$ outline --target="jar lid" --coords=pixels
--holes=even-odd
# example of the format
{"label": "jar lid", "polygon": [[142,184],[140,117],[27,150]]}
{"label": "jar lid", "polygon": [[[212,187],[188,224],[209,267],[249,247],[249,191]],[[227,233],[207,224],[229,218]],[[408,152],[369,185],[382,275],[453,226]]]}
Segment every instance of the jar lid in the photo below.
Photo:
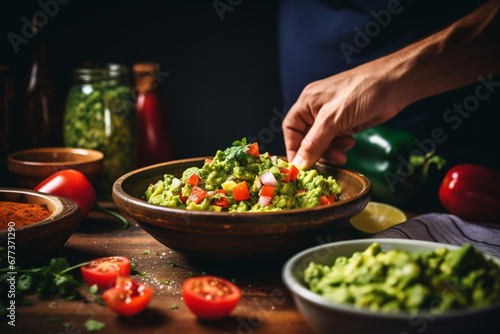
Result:
{"label": "jar lid", "polygon": [[135,63],[133,67],[135,85],[139,92],[139,93],[143,93],[147,91],[151,90],[158,85],[157,80],[158,80],[159,64],[154,62],[144,62],[140,63]]}
{"label": "jar lid", "polygon": [[85,62],[82,67],[76,68],[73,69],[73,74],[75,78],[86,81],[100,81],[105,80],[118,79],[127,81],[129,73],[127,66],[123,64],[109,63],[99,63]]}

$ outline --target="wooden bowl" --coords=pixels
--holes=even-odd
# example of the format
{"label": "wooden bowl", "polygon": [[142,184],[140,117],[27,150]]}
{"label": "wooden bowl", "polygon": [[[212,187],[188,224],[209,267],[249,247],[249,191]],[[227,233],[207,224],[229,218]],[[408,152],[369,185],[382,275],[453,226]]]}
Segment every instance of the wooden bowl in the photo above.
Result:
{"label": "wooden bowl", "polygon": [[54,147],[40,148],[31,149],[15,152],[8,156],[7,164],[9,171],[15,175],[20,187],[33,189],[35,187],[46,178],[56,172],[65,169],[75,169],[85,174],[89,181],[93,181],[103,168],[103,154],[95,150],[76,148]]}
{"label": "wooden bowl", "polygon": [[0,201],[4,201],[21,203],[36,204],[45,208],[52,214],[44,220],[28,225],[14,227],[15,233],[10,234],[8,230],[0,230],[0,245],[14,245],[16,264],[31,264],[56,250],[64,245],[77,227],[82,219],[80,209],[77,204],[70,200],[60,197],[42,193],[31,190],[14,188],[0,188]]}
{"label": "wooden bowl", "polygon": [[155,183],[167,173],[179,177],[186,168],[194,166],[201,167],[205,161],[205,157],[169,162],[150,166],[133,171],[119,178],[113,185],[113,199],[121,211],[137,220],[140,226],[148,233],[166,246],[189,257],[204,260],[227,261],[267,260],[283,258],[308,247],[329,241],[332,233],[345,225],[349,218],[362,211],[370,199],[371,185],[367,178],[356,172],[326,164],[316,164],[315,168],[324,176],[332,175],[343,188],[339,201],[329,205],[305,209],[297,209],[278,212],[234,213],[223,212],[193,211],[165,207],[148,203],[144,199],[144,194],[150,183]]}

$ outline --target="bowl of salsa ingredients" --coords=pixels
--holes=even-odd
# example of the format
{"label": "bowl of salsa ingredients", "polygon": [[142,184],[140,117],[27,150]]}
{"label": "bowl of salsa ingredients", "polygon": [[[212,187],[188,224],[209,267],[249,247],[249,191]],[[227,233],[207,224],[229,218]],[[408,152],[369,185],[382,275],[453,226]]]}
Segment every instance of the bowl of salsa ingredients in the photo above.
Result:
{"label": "bowl of salsa ingredients", "polygon": [[283,159],[258,150],[258,143],[248,143],[243,139],[234,142],[230,147],[216,152],[214,156],[173,161],[146,167],[131,172],[116,180],[113,189],[113,198],[120,210],[136,219],[140,226],[163,244],[192,258],[220,261],[262,260],[288,256],[299,250],[320,242],[340,237],[337,233],[347,222],[349,218],[358,213],[368,204],[371,192],[370,181],[360,174],[337,166],[319,163],[309,170],[300,170]]}
{"label": "bowl of salsa ingredients", "polygon": [[498,329],[498,317],[494,317],[500,310],[500,259],[482,253],[470,244],[457,246],[417,240],[365,239],[340,242],[314,247],[299,253],[288,260],[283,269],[282,275],[284,283],[292,293],[295,303],[313,328],[319,333],[329,333],[332,327],[343,333],[360,333],[369,328],[376,328],[375,333],[416,332],[425,325],[425,333],[469,333],[475,330],[485,333],[494,328]]}

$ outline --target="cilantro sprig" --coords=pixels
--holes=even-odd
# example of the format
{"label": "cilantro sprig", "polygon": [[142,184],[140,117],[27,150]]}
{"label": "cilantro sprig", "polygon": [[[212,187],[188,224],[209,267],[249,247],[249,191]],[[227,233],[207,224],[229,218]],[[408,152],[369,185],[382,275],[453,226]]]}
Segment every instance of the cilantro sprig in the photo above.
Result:
{"label": "cilantro sprig", "polygon": [[250,156],[247,152],[250,146],[247,142],[246,138],[242,138],[241,140],[234,141],[231,147],[227,148],[224,152],[225,155],[228,162],[234,162],[235,159],[237,159],[241,162],[245,164],[248,163],[248,159]]}

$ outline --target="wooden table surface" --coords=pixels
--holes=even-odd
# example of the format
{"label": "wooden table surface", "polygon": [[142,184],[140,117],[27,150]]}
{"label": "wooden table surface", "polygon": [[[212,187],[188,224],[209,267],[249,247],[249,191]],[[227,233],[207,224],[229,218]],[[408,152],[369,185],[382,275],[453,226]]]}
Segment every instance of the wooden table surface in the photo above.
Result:
{"label": "wooden table surface", "polygon": [[[91,319],[104,322],[106,326],[100,333],[232,333],[242,334],[261,333],[309,333],[310,329],[302,316],[295,307],[290,294],[281,281],[281,271],[284,260],[268,263],[218,265],[211,263],[195,263],[161,244],[141,229],[133,219],[129,218],[130,228],[122,230],[120,222],[99,212],[91,212],[88,218],[81,222],[78,228],[63,248],[50,257],[64,256],[72,266],[98,257],[115,256],[126,256],[137,265],[137,271],[147,273],[145,277],[133,276],[137,280],[154,288],[154,294],[148,308],[140,314],[130,318],[119,317],[110,310],[94,301],[77,300],[69,301],[56,297],[43,300],[37,295],[30,296],[34,306],[16,307],[16,324],[15,328],[0,321],[0,333],[85,333],[84,323]],[[200,276],[203,272],[234,280],[242,292],[242,297],[238,305],[231,315],[219,321],[211,322],[197,320],[186,307],[181,296],[181,285],[192,274]],[[339,239],[352,238],[350,230],[347,228],[339,233]],[[64,328],[60,323],[53,323],[46,321],[55,317],[70,325]],[[103,203],[114,210],[113,203]],[[77,270],[72,274],[79,275]]]}

